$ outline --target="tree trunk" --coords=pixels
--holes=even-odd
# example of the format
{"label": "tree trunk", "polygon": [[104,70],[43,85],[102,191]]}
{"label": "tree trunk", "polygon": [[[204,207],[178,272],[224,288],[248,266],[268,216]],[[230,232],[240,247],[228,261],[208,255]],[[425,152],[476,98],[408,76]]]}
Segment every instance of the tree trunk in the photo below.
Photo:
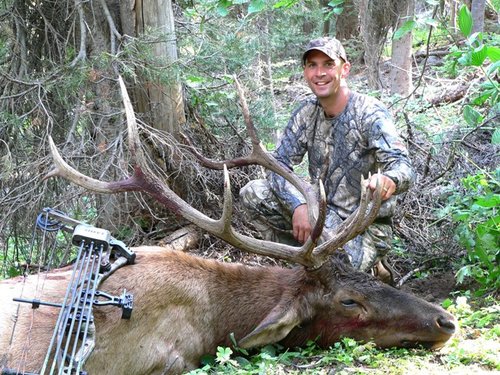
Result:
{"label": "tree trunk", "polygon": [[381,56],[388,29],[391,24],[390,20],[385,14],[388,10],[385,2],[369,0],[357,0],[360,18],[360,27],[363,40],[364,50],[364,58],[367,69],[368,77],[368,84],[371,89],[383,89],[383,84],[380,75],[379,69]]}
{"label": "tree trunk", "polygon": [[[412,32],[410,31],[400,38],[392,40],[391,70],[390,73],[390,90],[392,94],[398,94],[402,96],[408,96],[413,89],[412,84],[412,64],[411,60],[412,46]],[[414,0],[400,0],[398,5],[399,11],[399,19],[396,24],[395,29],[400,28],[404,23],[413,18],[415,5]]]}
{"label": "tree trunk", "polygon": [[457,0],[452,0],[448,1],[451,3],[449,4],[450,10],[450,28],[452,29],[453,33],[456,33],[457,29],[457,11],[458,7]]}
{"label": "tree trunk", "polygon": [[[166,84],[157,80],[145,80],[140,91],[136,93],[138,101],[138,111],[151,114],[147,121],[156,128],[166,131],[175,136],[179,135],[179,126],[185,122],[184,108],[181,85],[174,79]],[[177,59],[177,51],[176,38],[174,26],[174,20],[171,0],[158,0],[143,2],[143,0],[137,0],[135,3],[135,19],[137,36],[152,30],[159,31],[165,36],[154,44],[153,51],[154,55],[161,58],[166,58],[169,63],[174,63]]]}
{"label": "tree trunk", "polygon": [[[322,31],[322,35],[324,36],[328,36],[330,35],[330,31],[331,21],[330,17],[325,17],[323,21]],[[322,0],[321,3],[322,6],[324,10],[328,10],[329,8],[329,4],[328,6],[329,1],[327,0]]]}
{"label": "tree trunk", "polygon": [[484,29],[484,19],[486,3],[486,0],[473,0],[472,3],[471,8],[471,12],[473,20],[473,26],[472,31],[473,33],[478,32],[482,32]]}
{"label": "tree trunk", "polygon": [[354,4],[354,0],[345,0],[344,3],[344,9],[342,13],[337,19],[336,26],[336,38],[342,42],[355,37],[359,36],[359,27],[358,12]]}
{"label": "tree trunk", "polygon": [[[92,65],[93,85],[90,86],[94,94],[93,114],[91,116],[92,127],[91,132],[94,136],[95,149],[102,152],[106,151],[109,159],[99,167],[99,178],[118,178],[117,172],[114,166],[119,162],[116,150],[119,145],[116,141],[122,129],[116,125],[116,119],[113,114],[116,113],[116,103],[122,101],[113,81],[105,78],[114,76],[113,66],[106,66],[98,63]],[[90,58],[116,53],[115,36],[110,37],[110,32],[119,22],[118,16],[108,13],[109,17],[105,15],[109,10],[105,1],[99,1],[92,5],[83,3],[80,15],[84,17],[84,22],[79,24],[88,28],[88,34],[93,36],[85,38],[81,45],[79,56],[74,60],[74,64],[80,59],[86,59],[87,54],[90,62],[94,60]],[[99,212],[97,224],[113,232],[117,230],[117,216],[124,197],[97,195],[96,199]],[[86,30],[80,30],[80,35],[87,35]],[[73,136],[69,132],[68,136]]]}

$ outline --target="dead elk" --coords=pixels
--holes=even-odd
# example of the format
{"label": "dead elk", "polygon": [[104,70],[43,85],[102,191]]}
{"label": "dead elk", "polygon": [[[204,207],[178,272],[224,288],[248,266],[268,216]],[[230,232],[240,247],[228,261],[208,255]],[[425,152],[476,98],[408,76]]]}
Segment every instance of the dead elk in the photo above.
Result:
{"label": "dead elk", "polygon": [[[48,176],[60,176],[91,190],[106,193],[129,191],[144,191],[203,229],[243,250],[292,262],[301,265],[294,268],[266,267],[251,267],[239,264],[228,264],[154,247],[141,247],[133,249],[138,253],[136,264],[120,269],[104,282],[101,289],[115,295],[124,287],[134,294],[135,306],[131,321],[120,320],[119,312],[111,308],[95,309],[96,346],[85,367],[89,374],[150,374],[179,373],[197,367],[202,355],[215,352],[218,345],[230,345],[232,333],[240,347],[247,348],[279,342],[288,347],[302,346],[309,340],[315,340],[324,348],[346,336],[363,341],[373,341],[381,347],[409,347],[422,346],[432,349],[442,347],[455,331],[455,320],[448,312],[421,299],[380,283],[370,276],[353,270],[335,251],[364,230],[375,219],[380,203],[380,188],[375,192],[372,200],[366,183],[362,181],[362,193],[359,207],[328,242],[318,243],[324,220],[324,194],[320,186],[319,200],[314,189],[297,179],[280,165],[260,147],[248,117],[247,124],[254,148],[250,156],[225,162],[229,167],[248,164],[258,164],[283,175],[303,193],[311,209],[310,216],[315,225],[312,235],[301,248],[268,242],[241,235],[231,225],[231,197],[228,174],[225,169],[225,202],[221,219],[214,220],[197,211],[173,193],[165,183],[151,172],[142,153],[134,115],[124,85],[120,80],[128,126],[130,148],[135,154],[135,173],[126,180],[115,182],[102,182],[83,175],[65,163],[51,140],[51,150],[56,168]],[[42,338],[50,334],[56,317],[46,310],[37,312],[39,324],[32,324],[30,312],[20,308],[14,338],[11,337],[14,313],[18,310],[9,298],[21,288],[16,279],[0,283],[2,310],[0,324],[2,365],[14,369],[16,359],[24,365],[23,371],[36,371],[44,355]],[[54,298],[65,290],[64,282],[70,275],[66,269],[48,274],[46,288]],[[28,333],[31,345],[16,335]],[[33,288],[29,282],[23,288]]]}
{"label": "dead elk", "polygon": [[[121,268],[104,282],[101,289],[117,296],[125,287],[135,296],[134,311],[130,320],[122,320],[118,309],[111,307],[95,307],[96,346],[84,368],[90,374],[148,374],[179,373],[198,367],[200,358],[206,353],[215,353],[217,346],[231,344],[229,337],[232,332],[240,345],[246,348],[278,342],[288,347],[304,346],[308,340],[316,340],[320,346],[327,347],[345,336],[364,341],[372,340],[381,347],[412,347],[420,345],[430,348],[439,348],[449,339],[455,328],[453,317],[440,308],[382,283],[365,274],[354,271],[336,256],[331,257],[320,269],[311,271],[304,268],[250,267],[239,264],[229,264],[196,257],[188,254],[155,247],[140,247],[132,249],[138,254],[136,264]],[[31,296],[36,287],[37,275],[32,275],[25,281],[20,278],[3,281],[0,285],[0,353],[5,357],[0,360],[1,368],[20,368],[24,371],[39,372],[57,316],[57,309],[42,307],[36,310],[25,304],[19,305],[11,300],[18,295],[23,287],[25,296]],[[48,274],[44,283],[45,299],[55,302],[61,300],[70,276],[70,269],[54,271]],[[17,314],[15,336],[11,338],[14,318]]]}

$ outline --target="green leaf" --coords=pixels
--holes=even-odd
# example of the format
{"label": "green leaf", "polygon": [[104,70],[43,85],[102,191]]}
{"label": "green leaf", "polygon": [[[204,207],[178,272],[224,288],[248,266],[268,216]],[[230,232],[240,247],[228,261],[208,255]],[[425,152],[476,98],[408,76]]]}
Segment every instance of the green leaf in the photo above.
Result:
{"label": "green leaf", "polygon": [[492,93],[493,92],[487,91],[482,94],[472,99],[471,103],[476,106],[481,106],[491,97]]}
{"label": "green leaf", "polygon": [[328,2],[328,6],[333,7],[331,8],[335,8],[336,7],[344,4],[344,0],[333,0]]}
{"label": "green leaf", "polygon": [[490,60],[490,61],[494,62],[494,63],[499,61],[500,59],[500,48],[498,47],[492,46],[488,46],[487,49],[487,55]]}
{"label": "green leaf", "polygon": [[223,363],[222,364],[230,361],[231,354],[233,354],[233,352],[230,348],[226,347],[220,347],[220,345],[217,349],[216,362],[221,363]]}
{"label": "green leaf", "polygon": [[472,34],[467,38],[467,44],[472,48],[478,48],[482,46],[483,44],[483,33],[479,32],[476,32]]}
{"label": "green leaf", "polygon": [[298,0],[281,0],[274,4],[273,7],[274,9],[285,8],[289,8],[295,5],[300,1]]}
{"label": "green leaf", "polygon": [[500,195],[496,194],[490,194],[485,196],[477,198],[474,203],[482,207],[493,207],[500,206]]}
{"label": "green leaf", "polygon": [[248,12],[249,14],[253,13],[257,13],[265,9],[266,5],[266,1],[264,0],[252,0],[249,5],[248,8]]}
{"label": "green leaf", "polygon": [[453,221],[457,222],[460,221],[464,221],[469,219],[470,215],[468,212],[459,212],[461,211],[454,213],[452,216]]}
{"label": "green leaf", "polygon": [[247,359],[243,357],[239,356],[237,357],[235,357],[235,361],[242,367],[249,366],[251,366],[251,362]]}
{"label": "green leaf", "polygon": [[232,1],[228,0],[219,0],[217,4],[217,6],[216,10],[218,15],[222,17],[224,17],[228,15],[229,13],[229,7],[233,4]]}
{"label": "green leaf", "polygon": [[408,20],[398,29],[394,32],[394,34],[393,39],[398,40],[408,33],[412,31],[415,27],[417,25],[416,21],[412,20]]}
{"label": "green leaf", "polygon": [[492,136],[491,143],[494,145],[499,145],[500,143],[500,128],[496,128]]}
{"label": "green leaf", "polygon": [[441,304],[442,307],[446,309],[452,305],[453,303],[454,302],[450,299],[448,298],[444,300]]}
{"label": "green leaf", "polygon": [[479,238],[474,249],[474,253],[479,260],[481,261],[482,265],[487,266],[487,268],[491,268],[491,262],[488,256],[488,253],[486,252],[484,247],[485,243],[491,241],[491,235],[486,235],[480,238]]}
{"label": "green leaf", "polygon": [[193,75],[189,75],[185,77],[185,82],[189,87],[194,88],[199,87],[203,85],[204,82],[205,84],[206,79],[202,77]]}
{"label": "green leaf", "polygon": [[472,64],[471,59],[471,53],[465,53],[460,57],[457,59],[458,63],[464,66],[469,66]]}
{"label": "green leaf", "polygon": [[463,283],[463,282],[465,278],[470,276],[471,274],[470,270],[471,266],[465,266],[461,268],[456,274],[457,283],[459,284]]}
{"label": "green leaf", "polygon": [[469,105],[465,105],[463,111],[463,115],[465,120],[468,124],[472,126],[476,126],[483,120],[483,116],[471,106]]}
{"label": "green leaf", "polygon": [[481,66],[487,57],[488,56],[487,52],[487,48],[485,45],[481,45],[481,46],[475,49],[471,54],[471,62],[473,66]]}
{"label": "green leaf", "polygon": [[500,61],[496,61],[496,62],[490,65],[487,70],[488,75],[490,75],[490,76],[496,73],[497,69],[498,70],[500,71]]}
{"label": "green leaf", "polygon": [[336,7],[333,9],[333,13],[337,15],[343,14],[342,13],[344,9],[343,7]]}
{"label": "green leaf", "polygon": [[470,11],[466,5],[462,5],[459,11],[458,22],[459,28],[462,33],[465,37],[467,37],[471,34],[472,30],[473,21],[472,18]]}

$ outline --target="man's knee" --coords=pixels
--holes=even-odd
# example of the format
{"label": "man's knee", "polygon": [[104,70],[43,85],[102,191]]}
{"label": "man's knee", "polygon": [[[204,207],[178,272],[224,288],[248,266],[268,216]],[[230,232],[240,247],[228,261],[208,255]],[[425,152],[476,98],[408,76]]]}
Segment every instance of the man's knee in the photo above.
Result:
{"label": "man's knee", "polygon": [[371,226],[363,233],[347,243],[344,247],[348,254],[353,267],[361,271],[366,271],[371,269],[375,263],[376,263],[390,251],[392,243],[392,229],[390,225],[375,224]]}
{"label": "man's knee", "polygon": [[361,270],[365,271],[372,268],[374,264],[387,255],[392,247],[392,228],[390,225],[380,224],[374,224],[367,228],[367,229],[363,236],[363,261],[360,267]]}
{"label": "man's knee", "polygon": [[257,208],[261,203],[261,202],[267,200],[270,193],[270,188],[267,180],[261,179],[249,181],[244,187],[240,189],[239,195],[242,204],[247,211],[258,211]]}

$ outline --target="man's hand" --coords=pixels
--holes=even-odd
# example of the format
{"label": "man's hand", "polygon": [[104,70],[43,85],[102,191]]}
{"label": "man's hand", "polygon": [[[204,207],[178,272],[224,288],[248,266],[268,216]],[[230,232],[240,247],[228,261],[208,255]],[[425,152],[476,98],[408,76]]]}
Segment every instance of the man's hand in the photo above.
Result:
{"label": "man's hand", "polygon": [[299,243],[303,244],[307,239],[310,235],[311,231],[311,226],[309,221],[307,204],[303,204],[295,208],[292,218],[293,234],[294,237]]}
{"label": "man's hand", "polygon": [[377,178],[378,180],[378,184],[382,186],[382,200],[387,200],[392,196],[396,189],[396,185],[392,179],[382,174],[375,174],[370,177],[369,183],[369,188],[373,191],[375,191],[377,184]]}
{"label": "man's hand", "polygon": [[[293,236],[299,243],[303,244],[311,234],[312,229],[309,222],[308,209],[306,204],[302,204],[296,208],[292,216]],[[396,185],[392,179],[382,174],[373,174],[369,181],[369,187],[372,191],[376,191],[377,181],[382,187],[382,200],[387,200],[393,195],[396,189]]]}

